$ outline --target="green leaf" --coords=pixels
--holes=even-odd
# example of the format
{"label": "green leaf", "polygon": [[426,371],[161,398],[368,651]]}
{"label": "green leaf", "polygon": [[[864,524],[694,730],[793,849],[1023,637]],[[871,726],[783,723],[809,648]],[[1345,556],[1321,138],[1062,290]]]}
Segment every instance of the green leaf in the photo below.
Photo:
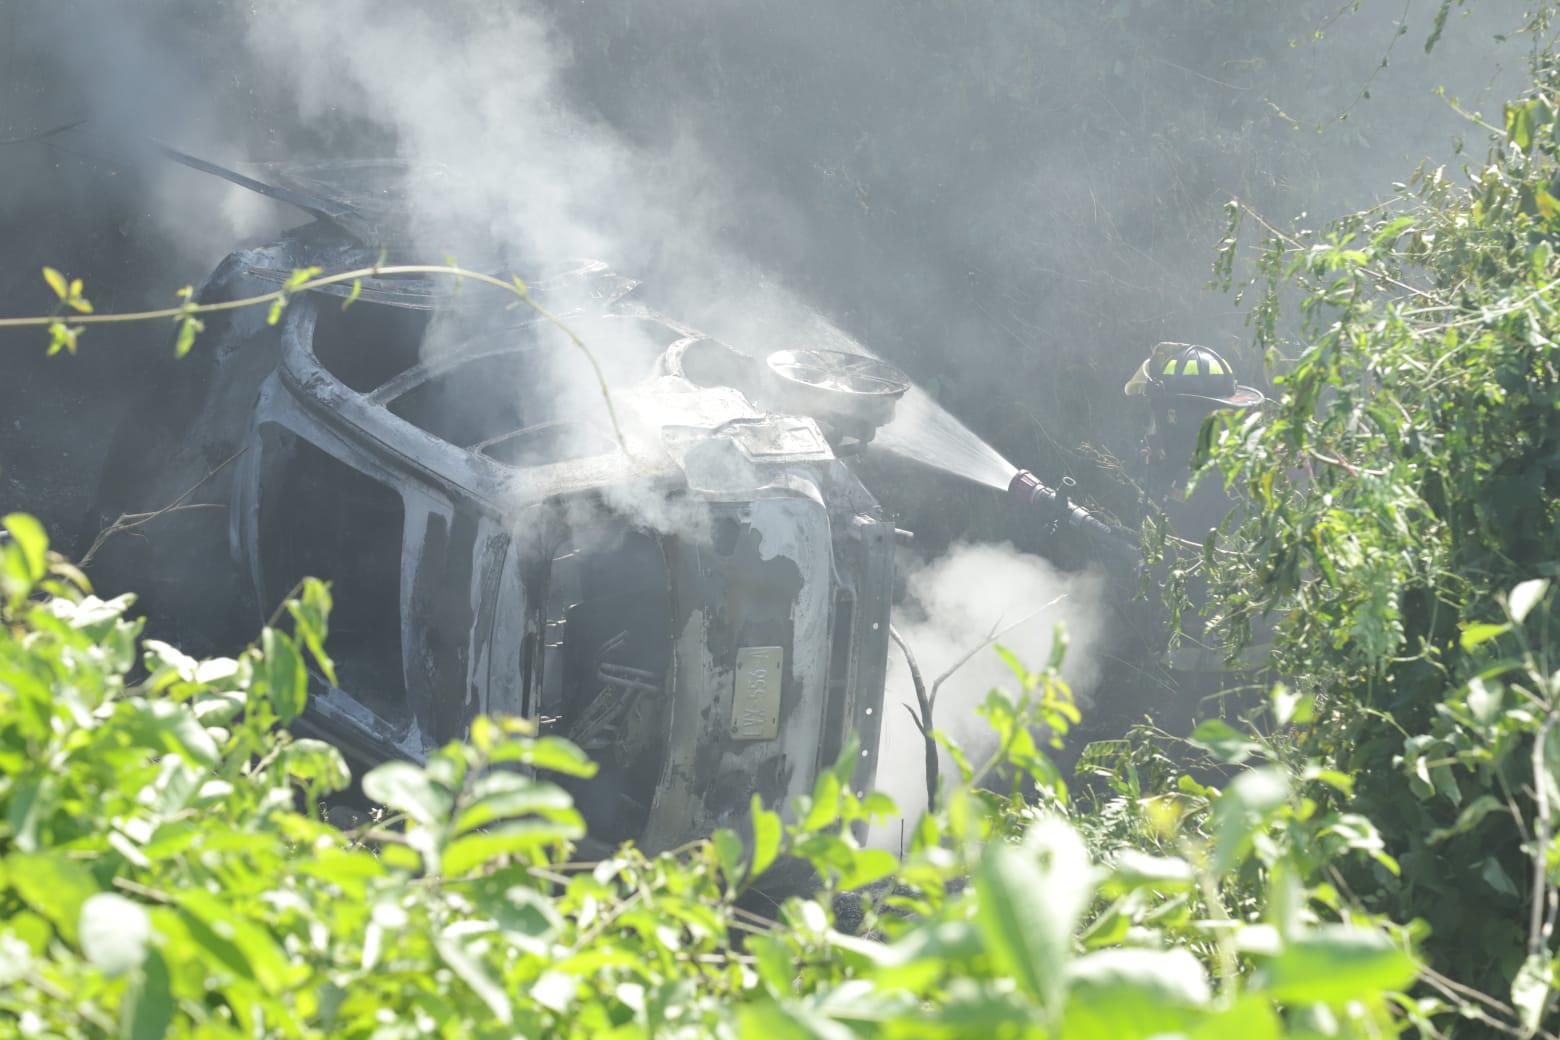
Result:
{"label": "green leaf", "polygon": [[1479,877],[1495,891],[1501,895],[1514,898],[1519,896],[1519,891],[1509,874],[1494,855],[1483,859],[1479,873]]}
{"label": "green leaf", "polygon": [[1364,852],[1394,875],[1400,874],[1400,867],[1396,860],[1385,852],[1385,844],[1376,827],[1367,817],[1354,813],[1340,813],[1321,829],[1320,834],[1339,837],[1347,849]]}
{"label": "green leaf", "polygon": [[848,1027],[793,999],[784,999],[779,1001],[764,1000],[741,1006],[737,1019],[738,1025],[736,1035],[767,1040],[854,1040],[857,1034]]}
{"label": "green leaf", "polygon": [[898,806],[892,797],[882,791],[870,791],[861,802],[861,811],[868,820],[877,820],[898,815]]}
{"label": "green leaf", "polygon": [[1333,769],[1324,768],[1319,765],[1312,763],[1307,766],[1302,774],[1304,780],[1320,782],[1348,797],[1352,797],[1356,780],[1349,774]]}
{"label": "green leaf", "polygon": [[380,860],[366,850],[358,848],[346,849],[327,847],[316,849],[314,857],[299,863],[296,868],[299,873],[326,881],[350,895],[355,894],[360,898],[366,887],[367,882],[384,877],[385,869]]}
{"label": "green leaf", "polygon": [[584,836],[584,827],[578,824],[543,820],[509,823],[493,829],[469,834],[451,843],[444,849],[440,863],[441,872],[449,876],[458,876],[502,856],[525,854],[529,856],[567,841],[576,840]]}
{"label": "green leaf", "polygon": [[1414,225],[1415,218],[1411,216],[1400,216],[1389,221],[1378,230],[1374,232],[1371,238],[1372,247],[1378,249],[1392,244]]}
{"label": "green leaf", "polygon": [[174,1005],[167,964],[161,952],[153,948],[146,959],[138,978],[127,992],[122,1019],[125,1024],[124,1033],[129,1040],[159,1040],[166,1035],[173,1019]]}
{"label": "green leaf", "polygon": [[1345,925],[1324,925],[1291,939],[1263,969],[1257,982],[1279,1001],[1290,1004],[1318,1003],[1336,1006],[1407,988],[1418,974],[1414,960],[1380,931]]}
{"label": "green leaf", "polygon": [[1288,783],[1283,773],[1275,768],[1262,768],[1245,771],[1230,784],[1214,803],[1212,816],[1215,838],[1212,868],[1216,874],[1223,875],[1242,858],[1250,847],[1253,835],[1288,799]]}
{"label": "green leaf", "polygon": [[515,763],[570,776],[588,778],[595,775],[598,767],[576,745],[562,738],[548,736],[534,739],[520,739],[497,745],[490,753],[490,761],[496,763]]}
{"label": "green leaf", "polygon": [[295,291],[311,280],[322,274],[323,268],[316,266],[294,269],[290,274],[284,284],[287,291]]}
{"label": "green leaf", "polygon": [[80,278],[71,280],[67,297],[65,301],[68,306],[79,313],[92,313],[94,308],[90,302],[83,295],[83,282]]}
{"label": "green leaf", "polygon": [[1425,54],[1431,53],[1443,35],[1446,22],[1452,7],[1454,0],[1442,0],[1433,19],[1432,30],[1428,35],[1424,47]]}
{"label": "green leaf", "polygon": [[461,924],[448,927],[434,937],[434,945],[444,963],[478,996],[501,1024],[508,1026],[513,1020],[513,1008],[503,987],[478,956],[473,955],[463,945],[464,936],[459,931]]}
{"label": "green leaf", "polygon": [[496,771],[483,776],[473,784],[466,798],[466,806],[456,820],[455,833],[463,833],[502,819],[535,814],[566,822],[578,823],[580,818],[574,810],[572,799],[567,792],[553,784],[538,781],[519,773]]}
{"label": "green leaf", "polygon": [[974,886],[978,902],[976,920],[995,964],[1054,1015],[1060,1012],[1064,991],[1064,973],[1071,953],[1073,929],[1091,899],[1095,878],[1082,839],[1064,822],[1050,818],[1032,826],[1022,846],[994,840],[985,849],[975,875]]}
{"label": "green leaf", "polygon": [[893,875],[899,868],[898,858],[892,853],[883,849],[868,848],[854,851],[849,867],[841,873],[839,880],[840,888],[847,891],[864,887]]}
{"label": "green leaf", "polygon": [[755,967],[761,980],[772,995],[788,995],[792,992],[792,983],[799,971],[791,952],[779,938],[769,935],[752,935],[747,940],[748,952],[754,956],[756,961]]}
{"label": "green leaf", "polygon": [[1515,623],[1521,624],[1532,610],[1544,597],[1550,584],[1548,579],[1532,579],[1518,584],[1511,591],[1508,598],[1508,608]]}
{"label": "green leaf", "polygon": [[54,925],[67,940],[75,942],[83,904],[100,889],[97,881],[84,865],[56,851],[33,853],[13,853],[4,860],[4,876],[27,906]]}
{"label": "green leaf", "polygon": [[1510,631],[1510,624],[1474,623],[1464,627],[1459,638],[1459,642],[1463,651],[1469,651],[1490,640],[1498,637]]}
{"label": "green leaf", "polygon": [[188,354],[194,345],[197,335],[205,329],[204,322],[192,315],[181,318],[178,324],[175,341],[175,358],[183,358]]}
{"label": "green leaf", "polygon": [[1188,1040],[1278,1040],[1285,1035],[1282,1023],[1269,1001],[1258,995],[1247,994],[1240,997],[1234,1005],[1204,1019],[1186,1032]]}
{"label": "green leaf", "polygon": [[927,1006],[899,1014],[894,1023],[911,1023],[909,1032],[890,1035],[920,1035],[955,1038],[976,1037],[1035,1037],[1036,1012],[1031,1002],[1013,991],[988,984],[979,984],[965,978],[952,983],[946,998],[937,1001],[935,1006]]}
{"label": "green leaf", "polygon": [[710,840],[723,874],[729,884],[734,884],[741,879],[743,847],[740,837],[728,829],[722,828],[715,831]]}
{"label": "green leaf", "polygon": [[531,988],[530,995],[536,1003],[561,1015],[567,1012],[579,988],[579,980],[576,976],[559,971],[544,971]]}
{"label": "green leaf", "polygon": [[14,935],[9,927],[4,931],[0,931],[0,988],[8,988],[26,975],[32,966],[32,950],[28,943]]}
{"label": "green leaf", "polygon": [[1220,719],[1207,719],[1198,725],[1189,739],[1192,744],[1208,751],[1219,763],[1227,765],[1238,765],[1246,761],[1252,754],[1261,752],[1261,745],[1240,734]]}
{"label": "green leaf", "polygon": [[144,743],[176,753],[194,765],[208,767],[214,764],[220,756],[220,751],[211,733],[196,717],[187,703],[164,700],[148,700],[137,698],[127,703],[137,732]]}
{"label": "green leaf", "polygon": [[266,989],[280,991],[288,987],[297,977],[308,973],[308,966],[289,959],[269,930],[240,912],[234,905],[205,890],[185,889],[174,897],[192,936],[214,956],[243,980],[252,979]]}
{"label": "green leaf", "polygon": [[1511,989],[1512,1003],[1519,1011],[1522,1024],[1528,1035],[1536,1033],[1542,1021],[1552,984],[1553,972],[1552,956],[1547,951],[1529,955],[1523,962],[1512,982]]}
{"label": "green leaf", "polygon": [[283,748],[277,758],[277,763],[289,776],[307,782],[318,782],[324,794],[345,789],[351,782],[351,774],[344,758],[336,747],[323,741],[312,739],[296,739]]}
{"label": "green leaf", "polygon": [[476,915],[493,921],[508,941],[524,952],[537,956],[551,957],[552,947],[548,944],[564,925],[564,920],[552,896],[529,887],[530,878],[524,867],[495,871],[462,885],[460,894],[470,900]]}
{"label": "green leaf", "polygon": [[1509,812],[1507,806],[1494,796],[1486,794],[1478,797],[1461,810],[1456,821],[1451,827],[1436,829],[1429,834],[1427,840],[1431,844],[1436,844],[1449,838],[1472,830],[1487,816],[1493,813]]}
{"label": "green leaf", "polygon": [[1195,882],[1195,873],[1189,863],[1179,858],[1154,856],[1130,848],[1120,851],[1112,865],[1109,884],[1113,889],[1124,890],[1147,888],[1160,892],[1182,891],[1190,888]]}
{"label": "green leaf", "polygon": [[256,670],[256,676],[278,717],[284,725],[289,723],[303,712],[307,699],[308,680],[304,661],[295,644],[287,635],[267,626],[261,633],[261,657]]}
{"label": "green leaf", "polygon": [[109,976],[123,975],[143,962],[151,935],[150,921],[144,909],[132,900],[111,892],[101,892],[87,899],[82,905],[79,928],[80,942],[87,959]]}
{"label": "green leaf", "polygon": [[755,878],[763,874],[775,860],[781,845],[783,828],[779,815],[764,808],[757,792],[752,795],[750,806],[750,819],[753,835],[753,851],[749,877]]}
{"label": "green leaf", "polygon": [[1486,726],[1493,726],[1499,721],[1504,694],[1504,688],[1500,683],[1488,684],[1482,676],[1477,676],[1469,681],[1465,700],[1469,710],[1477,721]]}
{"label": "green leaf", "polygon": [[817,831],[835,822],[839,817],[839,798],[841,790],[841,783],[832,771],[820,773],[815,784],[810,807],[804,815],[799,825],[802,831]]}
{"label": "green leaf", "polygon": [[52,321],[47,328],[50,337],[50,341],[47,351],[47,356],[54,356],[63,351],[73,355],[77,352],[78,342],[82,328],[69,326],[64,321]]}
{"label": "green leaf", "polygon": [[314,578],[305,578],[298,598],[287,601],[287,608],[294,621],[296,634],[308,649],[328,681],[334,686],[339,685],[332,660],[323,648],[328,634],[328,618],[333,607],[329,584]]}
{"label": "green leaf", "polygon": [[851,870],[853,845],[839,834],[826,831],[808,834],[797,840],[792,849],[794,855],[808,862],[822,876],[831,871],[842,873]]}
{"label": "green leaf", "polygon": [[451,795],[441,786],[436,784],[425,771],[407,762],[394,761],[380,765],[365,775],[362,782],[363,791],[368,798],[393,810],[402,813],[425,827],[435,827],[449,815],[452,804]]}
{"label": "green leaf", "polygon": [[1206,972],[1193,954],[1185,950],[1110,949],[1090,953],[1073,962],[1067,969],[1068,992],[1063,1034],[1071,1040],[1109,1040],[1179,1034],[1211,1000],[1211,989]]}
{"label": "green leaf", "polygon": [[47,560],[48,538],[41,524],[33,517],[24,513],[10,513],[3,518],[3,525],[18,550],[25,569],[23,573],[30,584],[40,580],[48,573]]}
{"label": "green leaf", "polygon": [[1508,104],[1506,110],[1506,131],[1512,143],[1521,151],[1526,151],[1531,143],[1532,135],[1532,109],[1529,103]]}
{"label": "green leaf", "polygon": [[69,297],[68,284],[66,279],[61,272],[51,267],[45,266],[42,270],[43,278],[55,293],[60,301],[63,302]]}
{"label": "green leaf", "polygon": [[1308,724],[1314,719],[1314,696],[1293,690],[1283,683],[1276,683],[1270,691],[1270,699],[1276,723],[1281,727],[1288,725],[1292,722],[1298,724]]}

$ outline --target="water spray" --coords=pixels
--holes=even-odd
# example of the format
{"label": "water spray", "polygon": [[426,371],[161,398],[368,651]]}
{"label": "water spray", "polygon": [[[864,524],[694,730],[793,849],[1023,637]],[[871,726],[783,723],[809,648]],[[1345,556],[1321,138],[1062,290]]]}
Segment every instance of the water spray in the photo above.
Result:
{"label": "water spray", "polygon": [[1135,566],[1141,558],[1133,535],[1102,520],[1069,499],[1072,478],[1064,478],[1058,489],[1044,483],[1030,471],[1017,468],[888,362],[869,356],[815,350],[784,350],[768,357],[768,366],[781,403],[816,418],[834,442],[853,441],[857,447],[874,438],[887,451],[994,489],[1005,489],[1027,518],[1038,521],[1049,534],[1066,527],[1079,531],[1109,558]]}

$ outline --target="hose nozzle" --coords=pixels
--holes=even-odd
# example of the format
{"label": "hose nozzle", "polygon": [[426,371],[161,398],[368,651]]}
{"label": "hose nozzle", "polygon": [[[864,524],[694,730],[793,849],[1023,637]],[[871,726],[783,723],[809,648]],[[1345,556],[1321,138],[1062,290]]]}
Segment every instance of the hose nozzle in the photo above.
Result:
{"label": "hose nozzle", "polygon": [[1043,483],[1029,470],[1020,470],[1013,476],[1008,488],[1008,495],[1022,507],[1055,530],[1064,525],[1078,529],[1111,554],[1123,559],[1130,558],[1135,563],[1139,556],[1135,542],[1126,531],[1106,523],[1069,500],[1065,487],[1060,491]]}

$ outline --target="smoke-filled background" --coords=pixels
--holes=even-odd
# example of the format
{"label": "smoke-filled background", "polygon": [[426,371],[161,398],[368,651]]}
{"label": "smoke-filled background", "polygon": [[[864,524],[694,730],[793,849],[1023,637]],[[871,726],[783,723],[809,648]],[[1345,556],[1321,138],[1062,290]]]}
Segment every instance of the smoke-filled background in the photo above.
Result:
{"label": "smoke-filled background", "polygon": [[[650,284],[668,311],[756,349],[813,345],[829,326],[898,364],[1006,456],[1050,479],[1070,472],[1082,494],[1130,518],[1132,499],[1087,448],[1131,458],[1144,421],[1121,398],[1121,383],[1158,339],[1207,342],[1232,356],[1247,382],[1263,382],[1232,300],[1205,287],[1227,200],[1237,196],[1281,222],[1372,205],[1423,161],[1454,162],[1458,135],[1481,136],[1434,91],[1440,86],[1472,111],[1497,105],[1524,55],[1524,41],[1499,38],[1523,22],[1513,0],[1454,6],[1437,48],[1426,54],[1440,0],[1055,0],[798,1],[767,5],[701,0],[570,3],[158,0],[7,0],[0,13],[0,251],[0,309],[11,314],[46,312],[53,301],[37,272],[46,263],[83,278],[99,311],[164,305],[241,241],[263,239],[301,216],[188,169],[145,159],[133,142],[152,137],[217,162],[396,156],[439,163],[451,176],[413,183],[416,246],[429,259],[521,265],[592,254]],[[932,676],[1002,618],[1017,619],[1064,592],[1063,603],[1004,640],[1025,658],[1043,659],[1058,615],[1074,628],[1073,677],[1080,688],[1130,688],[1130,674],[1101,665],[1116,620],[1065,554],[1049,563],[984,543],[1043,544],[1009,527],[995,495],[945,477],[885,463],[874,489],[919,532],[902,617]],[[81,550],[82,522],[108,444],[133,432],[173,365],[166,326],[89,330],[79,358],[44,359],[40,333],[3,334],[7,378],[0,382],[0,506],[39,513],[65,548]],[[984,663],[949,685],[950,705],[971,703],[996,676]],[[42,144],[27,137],[80,119],[85,125]],[[907,693],[900,668],[890,699]]]}

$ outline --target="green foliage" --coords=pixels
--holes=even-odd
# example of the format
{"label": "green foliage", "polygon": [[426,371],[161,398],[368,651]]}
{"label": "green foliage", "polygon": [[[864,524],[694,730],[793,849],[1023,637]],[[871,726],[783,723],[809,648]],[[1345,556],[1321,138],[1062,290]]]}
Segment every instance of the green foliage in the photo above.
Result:
{"label": "green foliage", "polygon": [[[12,515],[1,551],[7,585],[0,644],[0,1020],[5,1030],[56,1036],[923,1036],[1144,1037],[1172,1032],[1199,1037],[1391,1034],[1391,998],[1415,973],[1402,939],[1311,899],[1285,898],[1286,917],[1271,922],[1220,894],[1238,891],[1253,909],[1267,885],[1302,875],[1307,804],[1273,768],[1169,802],[1144,799],[1155,840],[1179,851],[1162,857],[1120,848],[1097,860],[1067,815],[1066,793],[1032,735],[1043,717],[1062,724],[1076,713],[1055,671],[1016,670],[1017,692],[994,691],[987,705],[1004,749],[980,770],[1028,777],[1041,803],[963,783],[949,788],[944,809],[921,820],[905,859],[859,844],[861,825],[893,808],[880,794],[858,797],[848,786],[854,747],[782,816],[754,802],[749,828],[651,857],[627,844],[601,863],[570,860],[583,820],[551,775],[588,776],[595,768],[572,744],[536,735],[524,719],[477,719],[467,742],[450,744],[422,764],[389,762],[363,776],[362,791],[382,808],[357,829],[344,832],[323,819],[321,801],[351,782],[338,751],[280,728],[304,703],[308,665],[327,672],[328,589],[307,581],[286,605],[293,631],[268,627],[239,657],[199,661],[141,634],[126,597],[104,602],[45,544],[35,522]],[[783,862],[810,867],[817,887],[784,899],[770,920],[739,902]],[[837,930],[830,896],[854,888],[864,908],[866,937]]]}
{"label": "green foliage", "polygon": [[[1245,493],[1243,505],[1221,528],[1218,551],[1181,565],[1204,570],[1213,589],[1208,611],[1234,651],[1261,614],[1275,620],[1277,669],[1296,686],[1279,721],[1293,754],[1347,781],[1317,799],[1375,822],[1382,857],[1348,866],[1338,878],[1372,912],[1429,925],[1425,953],[1435,971],[1492,997],[1475,1011],[1448,985],[1434,987],[1460,1013],[1523,1035],[1557,1028],[1554,930],[1560,869],[1552,817],[1560,760],[1550,736],[1560,703],[1550,581],[1560,568],[1560,352],[1560,263],[1560,68],[1540,52],[1531,92],[1507,104],[1486,163],[1459,179],[1442,169],[1420,169],[1392,204],[1347,217],[1318,232],[1271,232],[1259,255],[1253,323],[1282,395],[1267,415],[1222,413],[1210,423],[1202,480],[1221,479]],[[1277,318],[1280,298],[1300,301],[1299,338],[1286,339]],[[1240,748],[1229,734],[1207,732],[1198,741],[1214,752]]]}
{"label": "green foliage", "polygon": [[82,330],[81,326],[69,326],[62,316],[67,312],[82,314],[91,314],[95,308],[83,294],[84,287],[81,279],[68,279],[56,269],[45,266],[42,271],[44,279],[59,301],[54,317],[48,320],[47,325],[50,341],[47,353],[51,356],[63,350],[71,354],[76,352],[78,338]]}

